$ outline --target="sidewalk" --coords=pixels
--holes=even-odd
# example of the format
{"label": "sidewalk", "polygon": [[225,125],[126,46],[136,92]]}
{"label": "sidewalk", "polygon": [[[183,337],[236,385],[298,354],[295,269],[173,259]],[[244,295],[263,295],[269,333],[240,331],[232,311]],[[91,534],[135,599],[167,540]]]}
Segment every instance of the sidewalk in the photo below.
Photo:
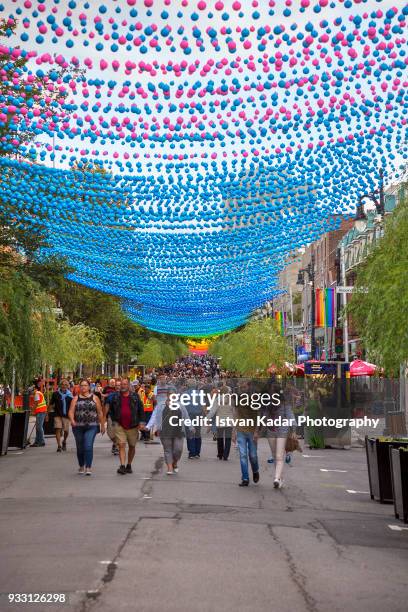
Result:
{"label": "sidewalk", "polygon": [[[240,476],[237,452],[232,448],[229,462],[216,460],[216,446],[209,437],[204,442],[201,460],[189,460],[183,455],[178,476],[167,476],[162,468],[161,446],[138,444],[133,475],[116,475],[117,459],[111,456],[109,440],[97,440],[94,474],[91,478],[77,476],[72,435],[68,454],[56,454],[54,441],[48,437],[46,449],[28,449],[22,454],[10,454],[0,460],[0,511],[2,530],[0,572],[0,592],[66,592],[71,602],[65,609],[103,611],[121,610],[197,612],[222,609],[229,612],[278,609],[282,612],[359,610],[403,612],[407,602],[408,531],[392,531],[388,525],[400,524],[393,516],[393,507],[370,501],[364,451],[360,449],[311,451],[295,455],[294,467],[285,469],[286,488],[277,491],[272,488],[273,466],[267,465],[268,448],[265,441],[260,440],[261,483],[242,489],[237,486]],[[25,609],[2,602],[4,610]],[[64,610],[64,606],[47,605],[46,610]],[[30,604],[32,610],[43,608]]]}

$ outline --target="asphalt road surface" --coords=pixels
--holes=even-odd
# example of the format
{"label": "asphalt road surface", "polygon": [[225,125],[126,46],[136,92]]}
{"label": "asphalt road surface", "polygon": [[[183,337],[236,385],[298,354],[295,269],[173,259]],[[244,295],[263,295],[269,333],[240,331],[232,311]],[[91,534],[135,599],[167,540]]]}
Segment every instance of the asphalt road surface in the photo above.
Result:
{"label": "asphalt road surface", "polygon": [[[201,460],[189,460],[184,452],[178,475],[167,476],[163,468],[161,446],[138,443],[133,475],[116,475],[117,459],[110,454],[110,440],[97,437],[93,476],[78,476],[73,438],[70,434],[67,453],[57,454],[55,440],[48,437],[46,447],[11,453],[0,459],[0,610],[65,610],[107,612],[126,610],[180,612],[248,611],[311,612],[343,611],[404,612],[408,609],[408,528],[394,518],[393,507],[370,501],[364,449],[309,451],[295,455],[293,467],[285,469],[285,489],[273,490],[273,466],[267,465],[268,449],[266,441],[260,440],[261,483],[241,489],[238,453],[233,447],[228,463],[216,460],[216,445],[209,436],[204,441]],[[69,604],[8,604],[8,593],[65,593]]]}

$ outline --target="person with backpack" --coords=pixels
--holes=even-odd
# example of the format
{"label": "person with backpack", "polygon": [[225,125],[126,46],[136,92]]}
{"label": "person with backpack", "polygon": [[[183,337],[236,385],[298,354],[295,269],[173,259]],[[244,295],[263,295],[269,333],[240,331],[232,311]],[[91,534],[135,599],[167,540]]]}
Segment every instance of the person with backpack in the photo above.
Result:
{"label": "person with backpack", "polygon": [[183,452],[184,439],[188,433],[192,433],[194,428],[185,425],[185,420],[190,418],[188,413],[185,407],[180,405],[175,408],[170,406],[170,397],[173,391],[168,390],[167,397],[165,403],[157,406],[154,412],[154,416],[151,420],[151,426],[154,431],[155,435],[159,436],[163,447],[164,455],[164,460],[167,467],[167,475],[172,475],[178,473],[178,464]]}
{"label": "person with backpack", "polygon": [[[201,426],[198,425],[191,428],[187,436],[187,446],[189,454],[188,457],[190,459],[198,459],[200,458],[202,442],[201,430]],[[205,416],[205,407],[199,404],[199,402],[193,402],[191,398],[191,401],[187,404],[186,408],[189,418],[193,419],[197,417]]]}
{"label": "person with backpack", "polygon": [[[67,451],[67,440],[69,433],[70,422],[68,416],[70,405],[73,398],[70,388],[69,383],[67,379],[62,379],[58,390],[54,391],[51,397],[50,403],[50,407],[53,407],[55,413],[54,420],[54,426],[57,445],[57,452]],[[63,433],[63,438],[61,443],[61,437]]]}

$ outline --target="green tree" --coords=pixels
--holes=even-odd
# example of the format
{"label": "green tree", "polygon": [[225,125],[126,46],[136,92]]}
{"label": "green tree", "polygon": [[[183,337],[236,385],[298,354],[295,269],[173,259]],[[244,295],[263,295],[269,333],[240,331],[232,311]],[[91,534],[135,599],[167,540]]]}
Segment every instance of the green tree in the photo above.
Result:
{"label": "green tree", "polygon": [[70,325],[69,321],[59,318],[54,298],[42,290],[39,285],[22,272],[10,270],[8,274],[4,275],[0,287],[0,380],[4,383],[10,383],[14,369],[17,385],[21,387],[27,387],[35,376],[43,372],[45,366],[53,366],[54,370],[59,368],[63,371],[75,370],[79,363],[92,367],[100,364],[105,358],[102,338],[100,331],[83,324]]}
{"label": "green tree", "polygon": [[71,281],[67,280],[53,291],[58,303],[62,309],[65,317],[73,324],[83,323],[100,331],[103,341],[106,358],[108,362],[114,362],[117,352],[121,362],[129,361],[133,355],[140,351],[149,333],[140,326],[130,320],[122,309],[120,300],[115,297],[86,287]]}
{"label": "green tree", "polygon": [[273,364],[279,368],[283,366],[285,361],[292,361],[293,355],[286,338],[281,336],[276,322],[270,318],[250,322],[239,330],[218,338],[210,348],[211,354],[221,358],[222,367],[237,373],[249,376],[265,374],[269,366]]}
{"label": "green tree", "polygon": [[53,366],[54,370],[59,369],[63,372],[75,371],[78,366],[81,363],[92,368],[100,365],[105,358],[104,352],[103,341],[100,332],[95,329],[82,324],[71,325],[67,320],[56,321],[53,338],[53,342],[52,347],[48,345],[44,357]]}
{"label": "green tree", "polygon": [[384,220],[384,235],[357,271],[356,289],[348,306],[348,310],[372,361],[385,368],[387,374],[394,375],[398,373],[400,364],[408,359],[408,200],[405,196],[390,216]]}
{"label": "green tree", "polygon": [[138,359],[139,363],[151,368],[158,367],[174,363],[178,357],[184,355],[187,351],[187,347],[185,343],[176,338],[160,335],[162,337],[151,337],[144,345]]}
{"label": "green tree", "polygon": [[149,368],[153,368],[158,367],[164,365],[163,360],[162,345],[157,338],[151,338],[145,345],[142,350],[139,356],[139,362]]}

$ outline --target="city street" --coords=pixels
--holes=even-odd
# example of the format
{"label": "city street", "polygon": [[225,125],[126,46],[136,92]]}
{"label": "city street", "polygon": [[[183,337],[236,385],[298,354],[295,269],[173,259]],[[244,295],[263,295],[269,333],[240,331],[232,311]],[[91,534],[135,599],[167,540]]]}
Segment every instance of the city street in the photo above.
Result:
{"label": "city street", "polygon": [[216,460],[216,445],[210,437],[205,438],[201,460],[188,460],[184,453],[178,475],[167,476],[163,468],[161,444],[137,445],[133,475],[117,476],[117,458],[111,455],[109,439],[96,440],[93,476],[78,476],[73,438],[70,434],[67,453],[56,454],[55,440],[48,437],[46,447],[12,452],[0,459],[0,482],[1,550],[0,573],[1,610],[64,610],[63,604],[8,604],[7,593],[65,593],[70,603],[64,609],[107,612],[125,610],[158,611],[268,610],[318,612],[342,610],[406,611],[408,544],[408,528],[394,518],[392,505],[382,505],[370,500],[364,449],[309,451],[294,456],[294,466],[285,469],[285,489],[272,489],[273,466],[267,464],[268,448],[265,440],[260,440],[261,482],[246,489],[239,488],[240,472],[237,452],[233,446],[228,463]]}
{"label": "city street", "polygon": [[[408,612],[408,3],[388,0],[106,0],[102,2],[5,0],[0,11],[0,612]],[[244,464],[248,452],[254,470]]]}

